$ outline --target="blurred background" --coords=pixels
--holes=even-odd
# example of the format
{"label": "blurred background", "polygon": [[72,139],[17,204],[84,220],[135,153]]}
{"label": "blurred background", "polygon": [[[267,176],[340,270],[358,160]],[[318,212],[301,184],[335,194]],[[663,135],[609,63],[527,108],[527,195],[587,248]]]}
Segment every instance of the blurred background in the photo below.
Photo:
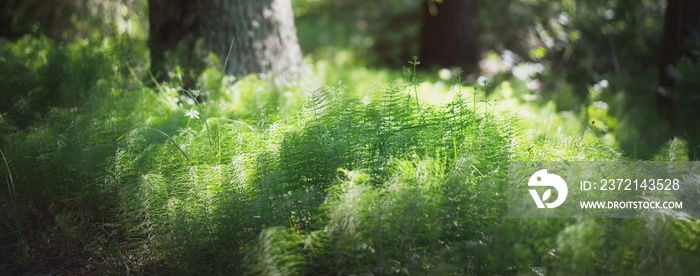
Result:
{"label": "blurred background", "polygon": [[[697,64],[698,50],[698,6],[688,1],[641,0],[587,1],[560,0],[556,1],[398,0],[357,1],[293,0],[292,5],[299,45],[308,64],[322,63],[333,67],[372,68],[389,75],[398,75],[417,56],[419,70],[427,70],[426,80],[438,80],[440,69],[461,68],[464,81],[475,84],[479,76],[488,81],[487,93],[493,93],[506,84],[528,100],[554,104],[556,112],[569,111],[584,117],[584,127],[603,134],[614,133],[615,141],[626,154],[644,159],[654,154],[663,142],[678,136],[688,142],[688,155],[697,160],[700,126],[697,119],[700,96],[700,70]],[[135,52],[128,64],[137,72],[148,70],[149,62],[140,59],[148,50],[148,1],[124,1],[102,0],[19,1],[8,0],[0,8],[0,36],[5,41],[14,41],[26,36],[45,37],[47,42],[59,44],[79,40],[92,44],[106,37],[130,46],[120,48]],[[12,80],[28,74],[27,64],[9,64],[12,60],[3,58],[2,74],[6,80],[0,108],[22,126],[30,119],[21,110],[34,110],[21,95],[28,88],[15,85]],[[81,98],[46,92],[44,96],[33,95],[32,103],[38,107],[62,103],[59,97],[68,102]],[[338,70],[339,74],[324,77],[329,82],[358,82],[358,78]]]}
{"label": "blurred background", "polygon": [[[410,1],[294,1],[299,37],[304,53],[316,58],[327,58],[347,53],[353,62],[371,66],[402,68],[413,55],[418,56],[424,69],[461,67],[467,75],[467,80],[473,82],[480,76],[484,76],[491,82],[490,93],[505,82],[523,93],[536,96],[541,103],[552,101],[558,111],[570,111],[587,118],[584,123],[585,127],[608,133],[614,133],[624,152],[640,158],[648,158],[665,141],[677,135],[689,140],[691,157],[697,159],[699,126],[696,119],[700,110],[697,61],[700,42],[698,34],[700,15],[696,6],[686,1],[685,7],[675,10],[681,2],[667,1],[436,1]],[[672,88],[672,94],[659,95],[660,87]],[[664,31],[664,17],[677,24],[669,24]]]}

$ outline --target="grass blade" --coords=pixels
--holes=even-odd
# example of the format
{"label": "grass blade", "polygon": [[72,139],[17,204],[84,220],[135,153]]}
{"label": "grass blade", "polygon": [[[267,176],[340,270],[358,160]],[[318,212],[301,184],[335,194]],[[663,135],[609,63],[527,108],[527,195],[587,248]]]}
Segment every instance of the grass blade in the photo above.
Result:
{"label": "grass blade", "polygon": [[[171,136],[164,132],[158,129],[149,127],[140,127],[131,130],[127,132],[127,134],[133,132],[137,130],[143,129],[155,131],[161,134],[169,139],[189,162],[190,158],[180,146]],[[118,141],[124,138],[126,134],[123,135],[116,139]]]}

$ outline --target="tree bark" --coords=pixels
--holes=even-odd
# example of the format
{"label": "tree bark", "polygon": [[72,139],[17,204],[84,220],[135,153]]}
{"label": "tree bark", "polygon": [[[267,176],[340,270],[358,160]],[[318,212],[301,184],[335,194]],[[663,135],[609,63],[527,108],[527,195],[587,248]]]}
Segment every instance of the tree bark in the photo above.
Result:
{"label": "tree bark", "polygon": [[224,64],[231,46],[226,73],[240,77],[253,73],[259,73],[273,77],[278,84],[300,73],[303,62],[300,48],[298,44],[291,5],[291,0],[241,0],[237,1],[219,0],[149,0],[149,45],[151,50],[152,68],[155,74],[162,74],[165,70],[164,66],[165,52],[174,49],[179,42],[186,41],[188,49],[192,49],[200,38],[204,43],[204,48],[216,54]]}
{"label": "tree bark", "polygon": [[440,2],[433,0],[426,0],[423,9],[423,15],[421,33],[421,48],[419,58],[422,64],[427,66],[452,67],[459,67],[466,73],[472,73],[477,71],[479,59],[478,26],[478,0],[444,0]]}
{"label": "tree bark", "polygon": [[656,95],[657,106],[661,115],[667,119],[673,125],[676,123],[678,110],[679,99],[682,95],[676,90],[677,74],[675,69],[677,63],[681,57],[695,58],[692,53],[694,47],[690,42],[694,33],[697,34],[700,29],[700,1],[692,0],[669,0],[666,9],[664,21],[661,59],[659,67],[658,92]]}

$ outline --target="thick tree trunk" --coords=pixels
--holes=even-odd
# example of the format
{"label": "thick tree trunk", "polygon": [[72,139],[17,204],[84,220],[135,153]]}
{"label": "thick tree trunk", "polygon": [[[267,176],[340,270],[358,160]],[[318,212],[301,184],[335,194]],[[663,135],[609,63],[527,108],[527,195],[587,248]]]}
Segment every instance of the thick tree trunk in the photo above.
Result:
{"label": "thick tree trunk", "polygon": [[698,34],[700,30],[700,1],[692,0],[669,0],[667,6],[664,21],[663,37],[661,58],[659,68],[658,91],[656,98],[659,111],[671,124],[675,124],[678,119],[677,117],[679,100],[682,96],[676,88],[677,77],[676,65],[680,58],[684,56],[692,59],[696,58],[692,55],[693,46],[690,42],[694,34]]}
{"label": "thick tree trunk", "polygon": [[478,6],[477,0],[445,0],[439,3],[434,0],[426,0],[423,9],[423,14],[421,34],[421,48],[419,58],[422,64],[427,66],[452,67],[461,67],[465,73],[475,72],[478,68],[479,57],[478,36]]}
{"label": "thick tree trunk", "polygon": [[286,80],[300,72],[303,62],[300,48],[298,44],[290,0],[241,0],[237,1],[221,0],[149,0],[150,43],[153,72],[162,74],[165,51],[174,49],[179,41],[187,41],[189,50],[193,48],[198,38],[203,40],[205,49],[217,54],[223,63],[226,59],[233,38],[233,44],[225,73],[240,77],[252,73],[260,73],[269,75],[279,82]]}

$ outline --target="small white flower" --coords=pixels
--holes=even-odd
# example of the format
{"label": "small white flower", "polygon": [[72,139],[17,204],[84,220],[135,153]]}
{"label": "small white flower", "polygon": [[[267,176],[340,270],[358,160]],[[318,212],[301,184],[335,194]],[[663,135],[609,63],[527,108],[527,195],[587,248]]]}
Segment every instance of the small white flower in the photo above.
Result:
{"label": "small white flower", "polygon": [[185,116],[190,118],[191,119],[199,119],[199,112],[197,110],[191,109],[187,111],[186,110]]}
{"label": "small white flower", "polygon": [[477,83],[478,85],[483,87],[487,85],[488,83],[488,78],[484,77],[486,76],[481,76],[477,79]]}

